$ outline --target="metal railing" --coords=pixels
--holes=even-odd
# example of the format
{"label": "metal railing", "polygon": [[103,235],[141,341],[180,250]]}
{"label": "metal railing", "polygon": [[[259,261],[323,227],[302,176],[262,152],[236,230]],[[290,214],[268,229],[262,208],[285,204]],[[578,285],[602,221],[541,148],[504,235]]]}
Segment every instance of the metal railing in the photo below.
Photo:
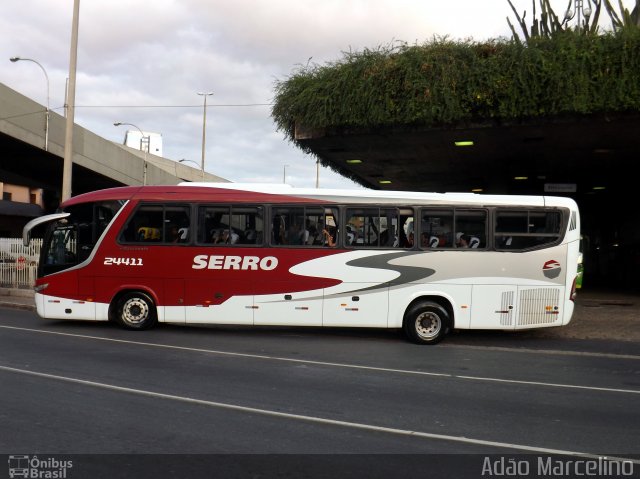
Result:
{"label": "metal railing", "polygon": [[32,239],[29,246],[25,247],[21,238],[0,238],[0,287],[28,289],[33,287],[36,278],[38,262],[42,241],[41,239]]}

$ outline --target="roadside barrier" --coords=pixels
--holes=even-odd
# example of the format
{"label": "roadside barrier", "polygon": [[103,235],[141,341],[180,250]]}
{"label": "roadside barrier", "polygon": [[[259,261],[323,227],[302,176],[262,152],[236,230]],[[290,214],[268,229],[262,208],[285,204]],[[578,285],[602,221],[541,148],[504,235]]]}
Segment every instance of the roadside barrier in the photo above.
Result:
{"label": "roadside barrier", "polygon": [[21,238],[0,238],[0,287],[28,289],[33,287],[36,278],[38,261],[43,239],[32,239],[29,246],[25,247]]}

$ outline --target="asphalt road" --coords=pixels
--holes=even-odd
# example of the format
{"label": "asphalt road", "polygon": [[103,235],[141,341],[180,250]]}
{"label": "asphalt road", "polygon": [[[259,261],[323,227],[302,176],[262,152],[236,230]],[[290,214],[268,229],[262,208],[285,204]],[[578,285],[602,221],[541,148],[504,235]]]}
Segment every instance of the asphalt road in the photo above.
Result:
{"label": "asphalt road", "polygon": [[[348,454],[390,458],[405,454],[434,458],[431,454],[455,454],[475,458],[480,478],[482,457],[527,454],[599,457],[603,455],[637,459],[640,454],[640,350],[633,344],[622,350],[616,344],[577,341],[495,333],[453,335],[437,346],[414,346],[395,332],[372,330],[160,326],[150,331],[130,332],[109,324],[40,320],[34,312],[0,308],[0,453],[7,454],[255,454],[286,455]],[[372,461],[378,471],[389,461]]]}

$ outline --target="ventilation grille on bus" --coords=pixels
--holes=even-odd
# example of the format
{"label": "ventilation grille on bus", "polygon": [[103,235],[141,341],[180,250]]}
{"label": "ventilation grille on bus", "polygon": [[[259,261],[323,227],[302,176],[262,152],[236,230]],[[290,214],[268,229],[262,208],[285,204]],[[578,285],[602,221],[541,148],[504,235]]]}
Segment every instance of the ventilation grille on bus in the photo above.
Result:
{"label": "ventilation grille on bus", "polygon": [[571,214],[571,218],[569,228],[570,231],[575,230],[577,227],[577,214],[574,210]]}
{"label": "ventilation grille on bus", "polygon": [[560,316],[559,303],[559,294],[560,292],[558,288],[539,288],[541,289],[520,290],[520,296],[518,316],[518,326],[525,326],[545,324],[551,324],[558,321]]}
{"label": "ventilation grille on bus", "polygon": [[514,300],[514,291],[508,291],[501,294],[500,323],[501,326],[512,326],[512,315]]}

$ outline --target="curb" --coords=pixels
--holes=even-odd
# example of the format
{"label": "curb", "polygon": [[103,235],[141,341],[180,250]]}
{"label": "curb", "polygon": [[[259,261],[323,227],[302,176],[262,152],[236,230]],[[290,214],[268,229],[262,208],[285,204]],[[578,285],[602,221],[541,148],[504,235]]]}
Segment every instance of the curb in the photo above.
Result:
{"label": "curb", "polygon": [[23,303],[19,303],[8,301],[0,301],[0,308],[8,308],[13,309],[31,311],[35,313],[36,309],[35,305],[31,305]]}
{"label": "curb", "polygon": [[33,289],[24,289],[0,287],[0,308],[7,308],[31,311],[35,312],[36,310],[34,293]]}

